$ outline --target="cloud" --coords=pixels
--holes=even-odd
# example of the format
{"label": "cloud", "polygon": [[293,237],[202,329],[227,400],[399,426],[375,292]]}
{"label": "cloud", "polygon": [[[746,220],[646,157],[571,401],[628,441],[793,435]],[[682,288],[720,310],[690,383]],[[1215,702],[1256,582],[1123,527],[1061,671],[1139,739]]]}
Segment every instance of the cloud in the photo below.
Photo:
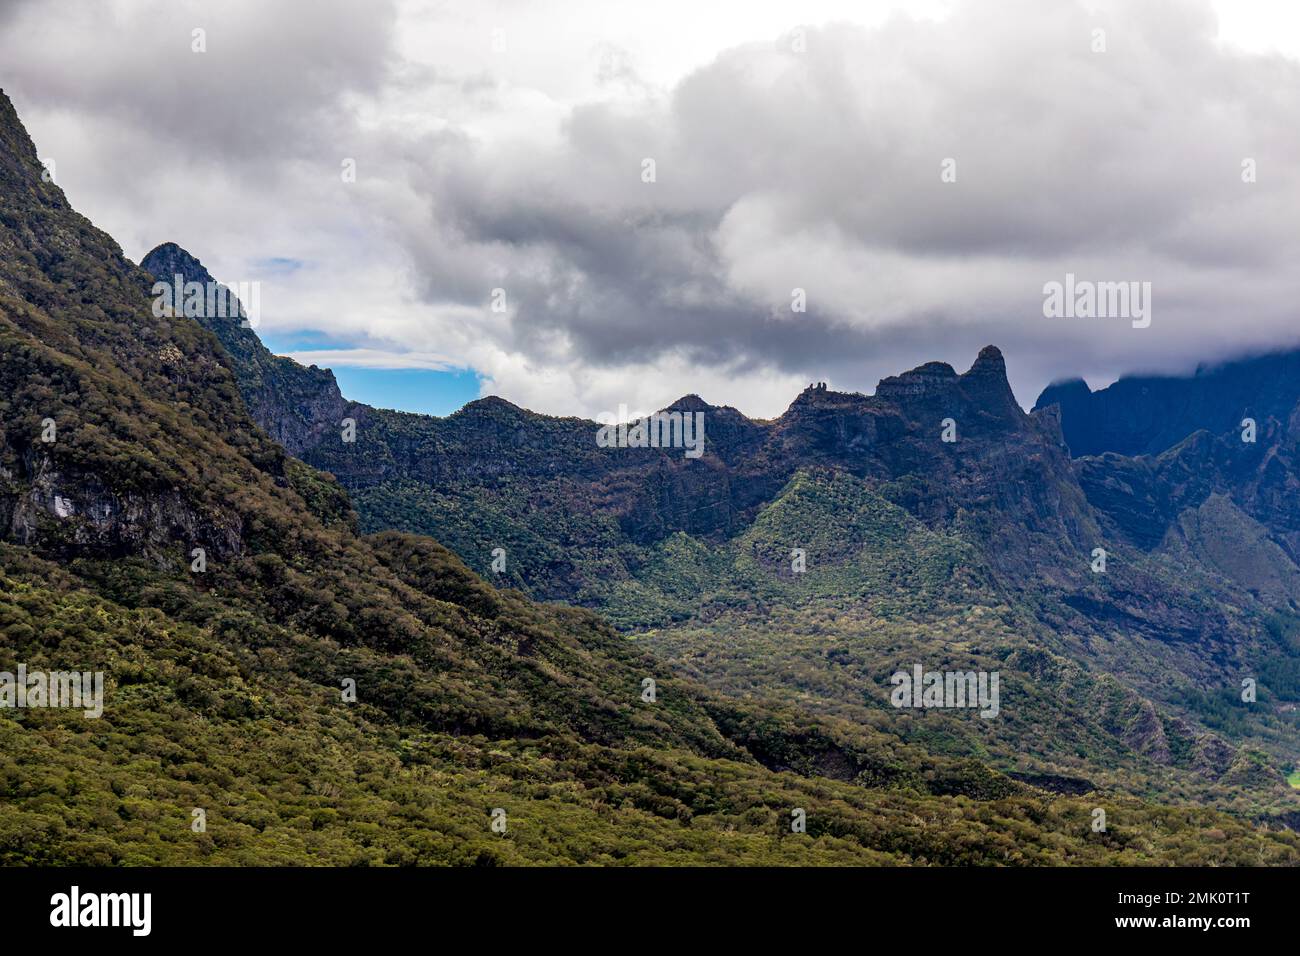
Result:
{"label": "cloud", "polygon": [[397,352],[374,349],[325,349],[289,352],[288,356],[303,365],[314,365],[327,368],[346,367],[378,369],[419,369],[447,371],[457,367],[443,356],[415,352]]}
{"label": "cloud", "polygon": [[[354,346],[352,357],[428,356],[482,373],[485,389],[542,411],[591,415],[622,403],[651,410],[691,390],[756,415],[776,415],[807,381],[869,391],[881,377],[932,359],[965,368],[986,343],[1002,347],[1019,399],[1027,405],[1049,379],[1081,373],[1098,385],[1129,369],[1188,369],[1202,360],[1297,342],[1299,171],[1300,68],[1295,60],[1222,43],[1211,6],[1194,3],[958,3],[923,17],[824,1],[809,7],[802,27],[768,4],[714,11],[686,35],[669,6],[618,25],[595,3],[486,3],[465,9],[412,2],[287,4],[76,4],[77,17],[51,18],[32,3],[11,10],[0,44],[7,85],[75,203],[138,256],[165,238],[181,242],[225,281],[263,281],[263,328],[277,333],[311,329]],[[1126,319],[1045,319],[1042,286],[1069,273],[1097,281],[1151,281],[1154,301],[1152,327],[1134,330]],[[207,24],[209,52],[190,53],[190,29]],[[344,158],[356,160],[356,182],[339,177]],[[807,312],[791,311],[793,290],[806,294]],[[956,182],[940,178],[946,159],[955,161]],[[1242,182],[1248,158],[1258,180]]]}
{"label": "cloud", "polygon": [[[55,10],[42,3],[18,3],[3,43],[6,74],[22,96],[37,98],[44,108],[84,112],[165,141],[169,155],[218,155],[228,164],[256,164],[268,154],[280,160],[292,154],[310,155],[314,145],[335,134],[338,100],[350,92],[377,90],[385,81],[395,7],[385,0],[361,5],[341,0],[314,0],[309,4],[269,4],[255,0],[147,0],[132,4],[69,0]],[[195,51],[199,33],[204,51]]]}
{"label": "cloud", "polygon": [[[1092,13],[1080,5],[1006,4],[992,17],[986,5],[966,5],[937,23],[897,17],[876,28],[837,24],[804,30],[805,53],[771,40],[726,49],[663,96],[585,102],[569,110],[556,137],[507,152],[469,138],[434,153],[417,175],[428,185],[429,203],[402,225],[403,244],[416,259],[426,301],[470,303],[500,284],[515,302],[509,321],[487,330],[501,349],[553,364],[622,369],[653,368],[668,353],[692,369],[766,370],[863,389],[904,364],[940,357],[963,367],[982,343],[1001,344],[1026,404],[1049,378],[1081,372],[1104,380],[1127,368],[1185,367],[1226,352],[1297,342],[1293,304],[1300,285],[1287,266],[1296,253],[1300,179],[1288,158],[1299,146],[1300,72],[1294,62],[1219,46],[1208,6],[1145,4]],[[1151,281],[1155,298],[1153,327],[1134,330],[1126,319],[1050,320],[1043,317],[1043,286],[1068,272],[1097,281]],[[1242,162],[1249,157],[1261,172],[1255,183],[1242,182]],[[808,312],[790,311],[794,289],[806,291]],[[655,160],[656,182],[642,182],[643,159]],[[943,182],[940,165],[952,158],[957,181]]]}

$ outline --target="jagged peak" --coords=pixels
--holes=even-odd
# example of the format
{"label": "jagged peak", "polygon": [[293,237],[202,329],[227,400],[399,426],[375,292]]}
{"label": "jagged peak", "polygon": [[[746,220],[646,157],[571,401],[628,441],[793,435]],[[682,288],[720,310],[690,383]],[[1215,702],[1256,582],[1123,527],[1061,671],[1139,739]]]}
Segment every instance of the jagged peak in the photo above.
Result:
{"label": "jagged peak", "polygon": [[989,345],[981,349],[974,363],[960,378],[963,389],[969,395],[977,396],[980,402],[997,401],[1008,407],[1014,407],[1019,413],[1024,414],[1016,401],[1008,379],[1005,360],[1001,351],[995,346]]}
{"label": "jagged peak", "polygon": [[717,410],[716,406],[711,405],[695,393],[689,393],[666,406],[662,411],[679,411],[683,412],[712,411]]}
{"label": "jagged peak", "polygon": [[209,282],[215,280],[200,260],[175,242],[168,241],[157,246],[142,258],[140,264],[143,269],[161,280],[168,280],[173,276],[179,274],[187,281]]}
{"label": "jagged peak", "polygon": [[1006,366],[1003,354],[997,346],[989,345],[981,349],[975,361],[965,375],[980,374],[986,375],[995,374],[1000,375],[1005,378],[1006,374]]}
{"label": "jagged peak", "polygon": [[883,379],[878,383],[875,393],[877,397],[888,400],[912,398],[948,389],[958,379],[958,375],[951,365],[944,362],[933,361],[925,363],[901,374]]}

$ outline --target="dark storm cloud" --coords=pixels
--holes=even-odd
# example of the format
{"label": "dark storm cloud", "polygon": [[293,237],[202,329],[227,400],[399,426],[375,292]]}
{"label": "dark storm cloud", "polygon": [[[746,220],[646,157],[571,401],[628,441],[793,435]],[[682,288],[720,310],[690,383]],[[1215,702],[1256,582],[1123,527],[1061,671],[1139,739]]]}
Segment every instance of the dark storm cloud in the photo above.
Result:
{"label": "dark storm cloud", "polygon": [[[5,80],[22,100],[42,109],[77,111],[122,124],[123,132],[148,138],[173,155],[193,154],[232,163],[275,162],[338,134],[337,103],[346,93],[376,91],[386,78],[394,7],[385,0],[361,4],[340,0],[314,0],[310,5],[240,1],[218,3],[187,0],[120,5],[91,0],[71,0],[55,6],[31,1],[12,6],[0,40]],[[195,30],[202,30],[206,52],[195,52]]]}
{"label": "dark storm cloud", "polygon": [[[478,252],[467,286],[480,298],[488,284],[507,286],[517,306],[510,347],[538,351],[562,334],[585,360],[602,365],[631,363],[653,347],[680,347],[698,363],[750,362],[792,371],[875,367],[883,355],[910,353],[916,361],[998,340],[1026,392],[1061,373],[1186,364],[1219,352],[1294,339],[1295,279],[1281,277],[1296,254],[1300,185],[1291,158],[1300,153],[1300,75],[1294,62],[1220,50],[1209,13],[1193,5],[1139,4],[1099,17],[1067,4],[1017,3],[997,9],[975,4],[938,23],[897,18],[876,29],[837,24],[807,31],[805,53],[768,42],[732,49],[681,82],[669,99],[588,104],[571,110],[558,146],[529,153],[494,153],[466,143],[428,168],[434,216]],[[1068,271],[1093,280],[1151,280],[1156,298],[1153,328],[1135,331],[1123,320],[1045,320],[1041,286]],[[807,288],[808,314],[790,314],[790,289]],[[1240,165],[1247,156],[1257,163],[1259,182],[1243,184]],[[957,182],[940,182],[940,163],[956,160]],[[641,182],[641,161],[655,159],[657,182]],[[1105,52],[1094,52],[1094,28],[1105,30]],[[425,260],[428,276],[437,277],[446,260]],[[837,384],[871,387],[863,372]],[[1239,322],[1232,336],[1222,334],[1228,316]]]}
{"label": "dark storm cloud", "polygon": [[[754,397],[774,383],[829,379],[837,387],[870,390],[879,378],[934,358],[964,369],[985,343],[1002,347],[1018,397],[1027,405],[1050,378],[1077,373],[1099,382],[1127,369],[1169,369],[1300,339],[1296,220],[1300,211],[1300,72],[1295,61],[1221,48],[1209,8],[1197,3],[1115,3],[1096,13],[1069,2],[964,3],[946,20],[891,19],[873,28],[839,22],[729,48],[667,89],[656,88],[645,63],[604,41],[590,49],[589,88],[557,94],[532,83],[577,53],[555,36],[521,52],[492,53],[485,27],[501,25],[512,38],[512,9],[390,3],[82,3],[0,3],[0,80],[58,160],[72,197],[137,256],[160,240],[177,239],[208,261],[300,260],[270,314],[343,340],[476,362],[503,391],[556,374],[523,394],[542,408],[562,408],[583,387],[607,401],[641,369],[677,370],[672,390],[701,377]],[[1069,273],[1095,281],[1151,281],[1154,321],[1143,330],[1122,319],[1045,319],[1042,286]],[[449,47],[421,60],[413,9],[433,12],[433,38],[473,20]],[[359,181],[343,188],[337,172],[344,156],[357,158]],[[494,288],[507,291],[508,316],[487,310]],[[206,29],[207,54],[191,53],[193,29]],[[807,312],[791,312],[794,288],[806,290]],[[941,163],[955,160],[957,182],[941,182]],[[1242,182],[1244,159],[1256,163],[1258,182]],[[642,182],[644,159],[654,159],[656,182]]]}

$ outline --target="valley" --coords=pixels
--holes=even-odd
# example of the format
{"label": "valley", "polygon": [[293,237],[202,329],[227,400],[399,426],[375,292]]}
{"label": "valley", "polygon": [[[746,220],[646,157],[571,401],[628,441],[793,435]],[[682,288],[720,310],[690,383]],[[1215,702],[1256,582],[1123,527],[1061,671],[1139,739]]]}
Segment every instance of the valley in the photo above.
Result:
{"label": "valley", "polygon": [[[0,102],[0,667],[105,673],[101,716],[46,709],[0,710],[0,861],[7,865],[1264,865],[1300,863],[1300,836],[1285,823],[1297,797],[1279,768],[1295,766],[1295,675],[1297,620],[1286,577],[1209,550],[1191,522],[1226,522],[1246,540],[1290,554],[1284,477],[1187,440],[1159,458],[1072,458],[1057,405],[1029,415],[1014,401],[999,350],[986,347],[964,374],[937,362],[885,379],[871,396],[809,388],[778,419],[758,422],[689,394],[664,411],[706,417],[704,450],[599,447],[595,422],[543,416],[488,397],[444,419],[387,411],[346,400],[329,372],[269,354],[252,329],[221,317],[154,314],[150,292],[158,276],[214,281],[187,251],[164,244],[136,266],[49,181],[11,102]],[[890,674],[914,668],[1000,674],[998,715],[892,707]],[[1219,504],[1174,477],[1192,455],[1214,461]],[[1147,509],[1133,495],[1150,494],[1171,517],[1158,548],[1131,515]],[[1260,431],[1279,459],[1291,455],[1293,432],[1280,420]],[[1238,706],[1241,675],[1258,674],[1260,707]],[[1105,576],[1089,570],[1099,541],[1112,553]],[[959,441],[940,441],[940,421],[957,421]]]}

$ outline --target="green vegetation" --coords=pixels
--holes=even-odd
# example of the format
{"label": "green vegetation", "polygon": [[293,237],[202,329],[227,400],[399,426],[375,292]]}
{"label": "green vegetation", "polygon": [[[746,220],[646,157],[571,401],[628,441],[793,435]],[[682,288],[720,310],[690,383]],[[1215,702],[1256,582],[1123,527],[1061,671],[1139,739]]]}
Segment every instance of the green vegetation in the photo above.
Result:
{"label": "green vegetation", "polygon": [[[567,478],[531,486],[521,480],[444,490],[391,483],[357,492],[363,525],[435,528],[457,553],[480,559],[482,573],[537,591],[569,577],[582,583],[575,599],[598,609],[637,642],[695,680],[736,698],[758,698],[854,724],[953,759],[971,757],[1027,779],[1063,779],[1073,786],[1218,805],[1251,817],[1290,810],[1289,796],[1275,767],[1295,746],[1279,720],[1273,730],[1243,703],[1232,684],[1213,696],[1169,673],[1155,647],[1139,658],[1125,645],[1125,669],[1150,674],[1168,709],[1156,708],[1124,682],[1071,661],[1082,655],[1074,643],[1089,632],[1046,627],[1042,619],[1061,612],[1036,608],[999,587],[977,548],[959,534],[934,531],[889,498],[907,493],[832,469],[800,470],[739,535],[723,542],[676,532],[647,547],[634,545],[607,514],[571,507],[578,488]],[[889,675],[919,661],[930,667],[1000,671],[1005,704],[998,720],[985,721],[964,713],[898,711],[888,704]],[[1270,695],[1287,691],[1295,657],[1274,649],[1259,670]],[[1209,732],[1270,745],[1265,764],[1236,761],[1233,748]],[[500,543],[511,557],[504,576],[490,572],[490,549]],[[1086,637],[1091,654],[1113,652],[1112,636]],[[1275,643],[1288,641],[1286,625],[1277,617],[1268,627]],[[791,548],[806,550],[806,572],[793,573]],[[541,567],[550,580],[527,579]]]}
{"label": "green vegetation", "polygon": [[[519,613],[532,616],[530,657],[505,627],[480,648],[485,667],[432,663],[459,650],[454,643],[401,653],[333,641],[280,622],[315,617],[309,604],[287,607],[274,562],[258,559],[221,581],[220,596],[136,564],[78,565],[83,579],[14,547],[1,548],[5,669],[19,659],[43,668],[103,666],[110,676],[105,716],[96,722],[67,712],[30,710],[0,714],[0,864],[344,864],[359,865],[573,863],[849,864],[1244,863],[1300,863],[1300,837],[1258,831],[1212,810],[1163,810],[1128,799],[1109,800],[1110,832],[1090,833],[1092,800],[1059,798],[1027,789],[965,762],[930,761],[909,748],[888,750],[850,728],[699,698],[690,684],[666,679],[654,709],[635,705],[639,668],[620,642],[581,612],[541,612],[455,572],[455,561],[427,541],[391,536],[383,545],[389,567],[409,566],[409,581],[441,579],[444,598],[455,592],[504,621]],[[336,677],[358,680],[359,704],[343,704]],[[807,809],[808,834],[789,832],[789,811]],[[507,810],[507,834],[491,833],[490,810]],[[90,594],[77,581],[92,580],[123,603]],[[207,811],[206,833],[190,830],[192,809]],[[757,759],[776,765],[810,761],[794,772],[772,772]],[[423,615],[442,600],[410,594]],[[467,670],[492,690],[460,682]]]}
{"label": "green vegetation", "polygon": [[[107,676],[104,717],[43,709],[0,710],[0,864],[353,864],[357,865],[642,864],[1300,864],[1300,837],[1237,812],[1153,802],[1117,791],[1065,797],[1009,778],[993,766],[1007,742],[974,725],[902,727],[861,689],[884,668],[917,652],[898,613],[927,617],[951,644],[951,661],[997,661],[1011,673],[1040,675],[1042,707],[1059,725],[1021,726],[1016,736],[1065,733],[1074,710],[1050,699],[1088,681],[1017,634],[1018,612],[998,603],[961,606],[961,594],[986,584],[961,540],[925,527],[862,483],[833,474],[799,475],[748,535],[729,544],[689,534],[633,548],[620,531],[608,582],[576,561],[581,583],[629,624],[682,620],[633,642],[591,611],[536,603],[517,591],[493,588],[432,539],[394,531],[360,534],[346,494],[331,477],[289,457],[252,424],[218,338],[190,320],[151,315],[147,275],[126,262],[113,242],[72,211],[42,169],[7,100],[0,96],[0,516],[0,668],[100,670]],[[522,545],[612,539],[616,526],[593,517],[555,531],[502,484],[492,499]],[[787,521],[818,523],[824,546],[850,534],[842,549],[795,580],[780,571]],[[725,640],[782,648],[752,668],[806,665],[783,698],[721,651]],[[1267,775],[1267,761],[1253,754],[1234,765],[1243,792]],[[1104,797],[1110,828],[1092,833],[1092,809]],[[792,809],[807,810],[808,833],[790,832]],[[1169,748],[1192,754],[1195,743],[1166,730]],[[504,836],[488,826],[495,807],[508,814]],[[681,661],[676,671],[646,652],[650,645]],[[1142,703],[1114,690],[1115,714]],[[46,418],[57,423],[57,441],[41,440]],[[192,829],[193,809],[206,811],[206,830]],[[657,682],[654,702],[641,698],[647,677]],[[823,638],[820,663],[808,636]],[[199,547],[207,567],[191,570]]]}

